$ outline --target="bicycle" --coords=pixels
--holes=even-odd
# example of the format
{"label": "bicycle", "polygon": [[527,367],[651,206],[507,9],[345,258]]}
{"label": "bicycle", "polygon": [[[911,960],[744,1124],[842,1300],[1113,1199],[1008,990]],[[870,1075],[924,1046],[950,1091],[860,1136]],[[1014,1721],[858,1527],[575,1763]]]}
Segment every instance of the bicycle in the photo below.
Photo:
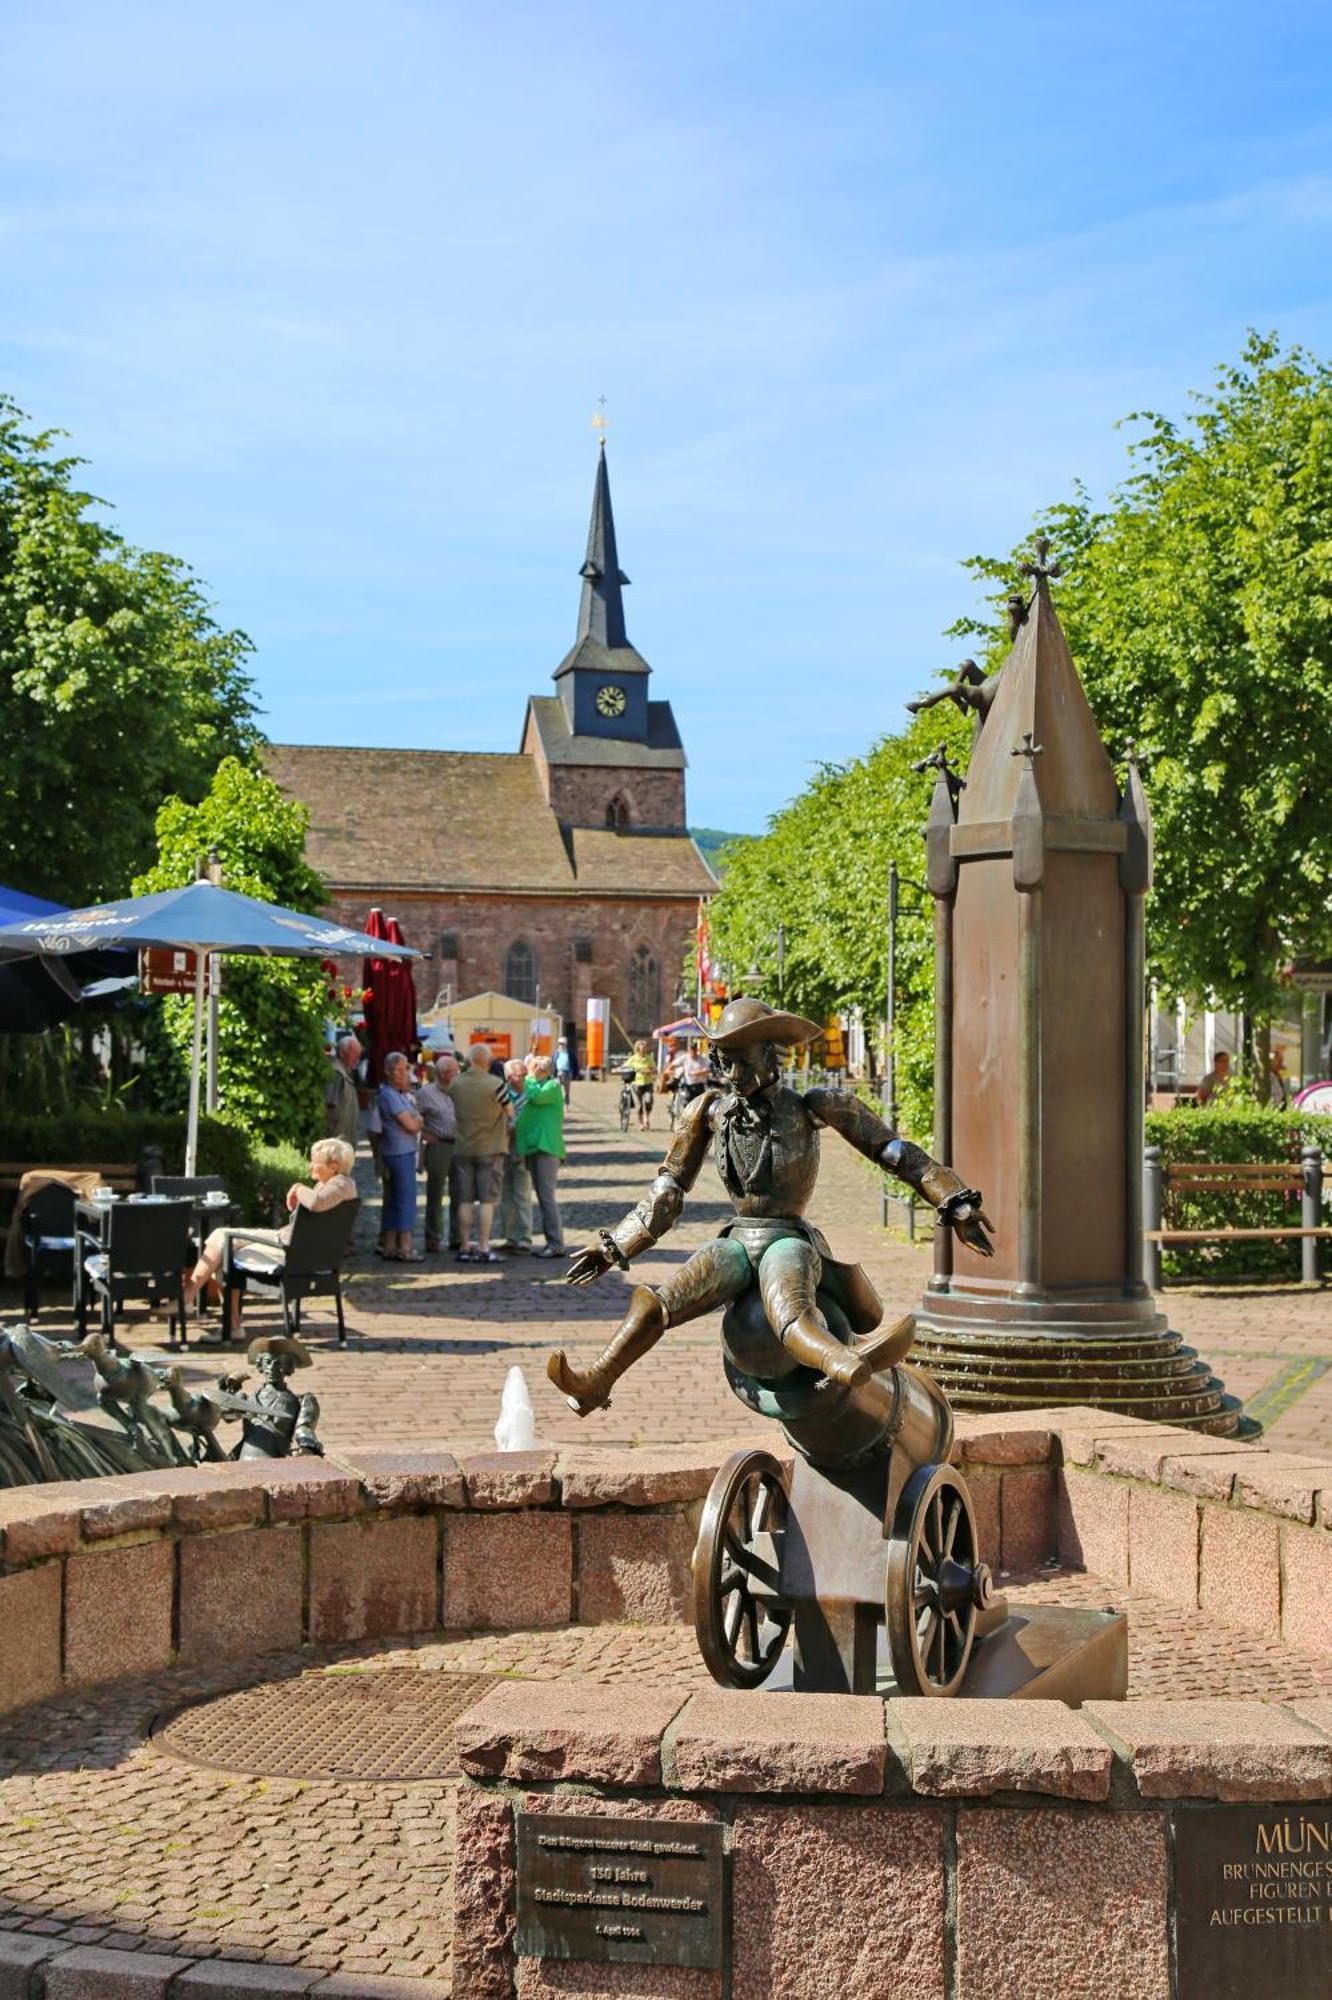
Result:
{"label": "bicycle", "polygon": [[622,1132],[628,1132],[631,1120],[637,1111],[637,1101],[633,1084],[629,1077],[622,1078],[618,1105],[619,1123]]}

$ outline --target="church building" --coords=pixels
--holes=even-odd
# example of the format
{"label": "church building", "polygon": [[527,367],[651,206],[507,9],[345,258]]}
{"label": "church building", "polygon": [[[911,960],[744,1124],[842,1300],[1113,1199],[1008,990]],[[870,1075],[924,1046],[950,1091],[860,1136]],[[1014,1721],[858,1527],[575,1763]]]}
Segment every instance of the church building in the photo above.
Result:
{"label": "church building", "polygon": [[446,991],[454,1001],[491,989],[557,1009],[582,1037],[588,996],[610,997],[614,1045],[670,1019],[685,953],[694,932],[698,901],[718,885],[686,829],[685,751],[669,702],[649,698],[650,667],[628,640],[604,443],[599,453],[576,639],[554,673],[554,692],[529,698],[517,751],[492,753],[273,744],[266,762],[278,784],[310,809],[307,857],[327,885],[331,915],[362,928],[371,905],[397,917],[408,942],[433,956],[415,975],[423,1009]]}

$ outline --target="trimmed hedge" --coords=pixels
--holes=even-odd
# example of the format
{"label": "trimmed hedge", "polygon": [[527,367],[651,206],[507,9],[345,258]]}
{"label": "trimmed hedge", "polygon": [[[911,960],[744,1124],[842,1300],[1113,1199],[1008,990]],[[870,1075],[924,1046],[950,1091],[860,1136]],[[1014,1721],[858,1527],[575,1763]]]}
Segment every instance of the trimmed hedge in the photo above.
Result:
{"label": "trimmed hedge", "polygon": [[[99,1111],[40,1116],[8,1116],[0,1126],[0,1153],[5,1161],[35,1166],[52,1165],[138,1163],[148,1145],[161,1147],[165,1173],[183,1173],[187,1123],[180,1115]],[[199,1124],[198,1171],[220,1175],[247,1221],[267,1220],[272,1204],[266,1197],[274,1175],[270,1156],[294,1157],[298,1170],[283,1181],[278,1198],[293,1178],[304,1178],[306,1159],[291,1148],[253,1148],[242,1129],[205,1116]]]}
{"label": "trimmed hedge", "polygon": [[[1303,1146],[1318,1145],[1324,1152],[1328,1181],[1332,1184],[1332,1118],[1307,1116],[1298,1111],[1280,1111],[1239,1099],[1197,1109],[1186,1106],[1146,1114],[1146,1144],[1160,1146],[1165,1160],[1216,1163],[1261,1162],[1298,1165]],[[1282,1243],[1245,1241],[1229,1244],[1222,1241],[1189,1246],[1163,1246],[1163,1273],[1168,1278],[1196,1281],[1240,1277],[1297,1278],[1300,1270],[1300,1241],[1292,1239]],[[1300,1194],[1285,1196],[1273,1191],[1185,1193],[1167,1188],[1164,1219],[1165,1228],[1273,1227],[1300,1222]],[[1328,1187],[1323,1219],[1328,1221]],[[1332,1247],[1324,1246],[1325,1257],[1332,1256]]]}

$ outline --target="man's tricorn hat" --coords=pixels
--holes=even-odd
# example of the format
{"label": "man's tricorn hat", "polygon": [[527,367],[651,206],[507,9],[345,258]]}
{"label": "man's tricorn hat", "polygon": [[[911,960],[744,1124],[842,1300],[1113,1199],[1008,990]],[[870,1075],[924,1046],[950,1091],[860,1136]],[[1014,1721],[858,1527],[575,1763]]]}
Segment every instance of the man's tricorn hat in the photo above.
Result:
{"label": "man's tricorn hat", "polygon": [[820,1026],[798,1015],[774,1010],[761,1000],[753,997],[738,997],[727,1004],[717,1021],[707,1033],[713,1050],[736,1050],[763,1043],[772,1043],[786,1047],[794,1047],[817,1039],[824,1032]]}
{"label": "man's tricorn hat", "polygon": [[313,1358],[304,1343],[297,1339],[286,1336],[265,1336],[252,1340],[247,1349],[247,1359],[252,1365],[261,1354],[271,1354],[285,1363],[288,1368],[297,1369],[312,1364]]}

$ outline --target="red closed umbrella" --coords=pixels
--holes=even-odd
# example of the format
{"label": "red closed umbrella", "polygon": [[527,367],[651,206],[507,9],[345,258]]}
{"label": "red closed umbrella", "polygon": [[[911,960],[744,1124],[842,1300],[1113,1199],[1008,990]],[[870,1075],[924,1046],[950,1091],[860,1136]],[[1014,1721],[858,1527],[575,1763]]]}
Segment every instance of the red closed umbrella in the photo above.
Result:
{"label": "red closed umbrella", "polygon": [[[413,1053],[417,1040],[417,997],[414,978],[409,963],[393,958],[383,962],[387,979],[381,978],[386,997],[385,1009],[381,1016],[382,1030],[387,1038],[384,1043],[385,1053],[395,1049],[407,1054]],[[388,917],[386,941],[395,946],[405,946],[405,941],[397,918]]]}
{"label": "red closed umbrella", "polygon": [[[389,960],[367,956],[363,961],[365,1036],[369,1078],[373,1084],[382,1080],[382,1056],[393,1048],[392,1042],[383,1040],[380,1029],[382,988],[386,983]],[[382,912],[377,906],[370,909],[364,928],[365,935],[387,941],[388,931]]]}

